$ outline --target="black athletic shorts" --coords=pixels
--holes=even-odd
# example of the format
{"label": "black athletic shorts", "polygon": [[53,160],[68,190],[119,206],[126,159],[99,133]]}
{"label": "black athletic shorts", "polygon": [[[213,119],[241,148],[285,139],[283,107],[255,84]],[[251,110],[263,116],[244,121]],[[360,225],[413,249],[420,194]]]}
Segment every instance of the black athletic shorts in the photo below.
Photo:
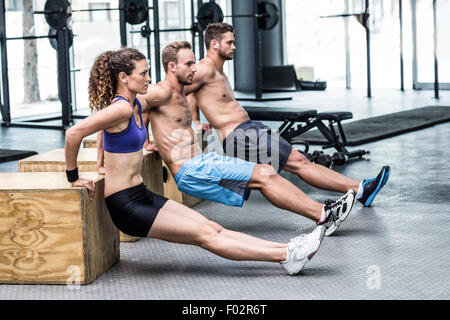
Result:
{"label": "black athletic shorts", "polygon": [[250,162],[255,162],[259,164],[271,164],[277,172],[280,172],[284,167],[292,151],[292,146],[287,141],[271,130],[271,128],[257,121],[249,120],[242,123],[233,130],[223,141],[223,149],[226,156],[233,157],[237,157]]}
{"label": "black athletic shorts", "polygon": [[128,235],[139,237],[146,237],[159,211],[169,199],[153,193],[147,189],[143,183],[134,187],[128,188],[115,193],[105,198],[105,202],[113,222],[119,230]]}

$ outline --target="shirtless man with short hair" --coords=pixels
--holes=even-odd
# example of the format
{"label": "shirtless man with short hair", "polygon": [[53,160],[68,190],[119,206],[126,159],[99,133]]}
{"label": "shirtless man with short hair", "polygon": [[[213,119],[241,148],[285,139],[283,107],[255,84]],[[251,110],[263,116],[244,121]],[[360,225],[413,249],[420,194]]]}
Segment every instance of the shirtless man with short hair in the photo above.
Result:
{"label": "shirtless man with short hair", "polygon": [[[194,93],[188,96],[192,111],[194,121],[200,121],[198,107],[202,112],[206,119],[217,132],[222,143],[225,154],[231,157],[236,157],[259,163],[269,163],[278,171],[285,170],[295,174],[314,187],[342,193],[350,189],[356,191],[356,199],[366,206],[370,206],[376,195],[389,179],[390,171],[389,166],[384,166],[376,178],[359,181],[349,178],[321,165],[311,163],[306,157],[296,150],[285,140],[266,126],[259,122],[250,120],[246,111],[235,99],[229,80],[223,71],[225,61],[232,60],[236,48],[232,25],[225,23],[214,23],[207,26],[204,37],[207,53],[206,57],[197,64],[197,72],[193,79],[193,84],[185,87],[187,94]],[[260,154],[267,154],[267,157],[261,157]],[[272,141],[266,141],[269,136]]]}
{"label": "shirtless man with short hair", "polygon": [[[185,85],[191,84],[196,71],[195,59],[189,43],[184,41],[179,41],[167,45],[162,52],[162,61],[166,74],[165,79],[156,85],[150,86],[148,93],[140,98],[143,102],[143,110],[147,109],[155,142],[161,157],[173,175],[179,190],[196,197],[226,204],[232,206],[242,206],[251,189],[259,190],[273,205],[309,218],[318,224],[326,227],[325,235],[331,235],[345,219],[350,212],[354,202],[355,191],[350,190],[343,196],[335,201],[328,200],[324,205],[310,198],[294,185],[276,173],[272,166],[265,164],[258,164],[220,155],[214,152],[203,153],[198,143],[200,139],[195,139],[196,132],[192,129],[192,115],[184,91]],[[161,99],[162,103],[156,104],[146,98],[160,91],[166,97]]]}

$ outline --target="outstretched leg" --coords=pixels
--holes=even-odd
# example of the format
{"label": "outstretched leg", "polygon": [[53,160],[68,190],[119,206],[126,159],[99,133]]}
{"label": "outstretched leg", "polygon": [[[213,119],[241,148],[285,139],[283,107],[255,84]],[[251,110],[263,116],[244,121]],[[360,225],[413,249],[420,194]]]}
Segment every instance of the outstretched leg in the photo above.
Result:
{"label": "outstretched leg", "polygon": [[[262,246],[254,242],[254,239],[245,237],[245,235],[238,233],[231,233],[227,230],[219,225],[205,218],[200,218],[199,214],[193,214],[192,210],[186,207],[175,205],[173,201],[169,200],[160,210],[147,236],[172,242],[196,245],[212,252],[224,258],[232,260],[266,261],[273,262],[279,262],[288,274],[294,275],[299,273],[307,262],[313,257],[319,248],[325,233],[325,226],[318,226],[314,231],[308,234],[304,234],[291,240],[288,244],[279,243],[278,247]],[[171,211],[175,208],[182,210]],[[245,241],[248,239],[252,241]]]}
{"label": "outstretched leg", "polygon": [[358,181],[347,177],[324,166],[312,163],[303,155],[299,152],[293,149],[283,169],[297,175],[311,185],[318,188],[343,193],[348,191],[346,190],[353,190],[357,196],[357,200],[361,202],[365,206],[370,206],[378,192],[379,192],[388,181],[390,173],[390,166],[384,166],[376,177],[372,179],[366,179],[362,181]]}
{"label": "outstretched leg", "polygon": [[168,203],[160,210],[147,236],[171,242],[195,245],[199,246],[224,258],[232,260],[241,260],[264,261],[280,262],[286,259],[286,252],[287,244],[278,244],[278,247],[273,247],[255,244],[253,241],[245,241],[246,238],[242,235],[239,237],[230,237],[230,233],[226,229],[215,223],[207,219],[200,219],[186,209],[182,211],[177,210],[175,211],[171,210],[174,206],[169,199]]}
{"label": "outstretched leg", "polygon": [[361,182],[347,177],[324,166],[313,163],[306,158],[306,157],[296,150],[292,149],[291,153],[283,169],[289,172],[296,174],[306,182],[311,185],[318,188],[337,192],[344,193],[351,189],[357,193]]}
{"label": "outstretched leg", "polygon": [[278,175],[272,167],[268,165],[256,165],[249,183],[246,187],[260,190],[263,194],[271,203],[280,208],[292,211],[315,221],[318,225],[322,225],[326,227],[326,235],[330,235],[334,233],[342,222],[346,219],[353,206],[355,198],[355,192],[351,189],[343,196],[335,201],[329,200],[325,201],[325,204],[318,203],[310,198],[299,189],[287,180]]}
{"label": "outstretched leg", "polygon": [[[270,248],[285,248],[287,244],[276,242],[274,242],[258,238],[244,233],[238,232],[223,228],[222,233],[226,236],[233,239],[245,241],[253,244],[259,246]],[[196,211],[177,202],[170,200],[165,204],[164,208],[170,211],[175,212],[184,212],[189,215],[189,217],[196,220],[201,223],[207,223],[216,224],[216,223],[208,219]]]}
{"label": "outstretched leg", "polygon": [[296,186],[276,173],[272,166],[263,164],[256,165],[251,178],[247,186],[248,189],[257,189],[274,205],[280,208],[294,212],[317,222],[321,219],[322,215],[323,204],[320,203],[310,198]]}

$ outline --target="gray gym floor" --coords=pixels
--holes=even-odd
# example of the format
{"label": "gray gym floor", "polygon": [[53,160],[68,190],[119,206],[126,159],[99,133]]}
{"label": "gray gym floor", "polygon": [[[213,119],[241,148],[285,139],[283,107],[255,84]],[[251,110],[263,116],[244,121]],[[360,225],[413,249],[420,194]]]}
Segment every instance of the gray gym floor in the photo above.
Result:
{"label": "gray gym floor", "polygon": [[[372,207],[364,209],[358,202],[347,219],[333,236],[325,238],[319,251],[297,277],[287,276],[278,264],[263,262],[238,262],[226,260],[197,247],[170,243],[152,239],[142,239],[134,243],[120,243],[121,257],[119,262],[89,285],[73,288],[62,285],[0,285],[0,299],[65,299],[69,300],[86,299],[109,299],[232,300],[398,299],[450,299],[449,253],[450,239],[447,234],[450,229],[449,201],[450,197],[450,149],[450,122],[357,147],[371,151],[365,160],[353,161],[334,169],[348,176],[358,179],[374,177],[385,163],[392,168],[390,181],[377,196]],[[354,119],[358,119],[430,105],[450,105],[450,92],[442,92],[439,100],[432,99],[433,91],[373,90],[373,99],[364,98],[365,90],[329,90],[325,92],[298,92],[292,101],[266,103],[273,105],[313,107],[321,111],[332,110],[348,110],[354,112]],[[291,238],[314,228],[314,223],[302,217],[273,207],[259,192],[254,192],[241,209],[205,201],[194,207],[197,211],[227,228],[274,241],[287,242]],[[1,128],[0,148],[26,149],[41,152],[65,146],[61,131],[15,128]],[[336,193],[315,189],[289,173],[281,174],[317,201],[338,197]],[[17,171],[17,161],[0,164],[0,171]]]}

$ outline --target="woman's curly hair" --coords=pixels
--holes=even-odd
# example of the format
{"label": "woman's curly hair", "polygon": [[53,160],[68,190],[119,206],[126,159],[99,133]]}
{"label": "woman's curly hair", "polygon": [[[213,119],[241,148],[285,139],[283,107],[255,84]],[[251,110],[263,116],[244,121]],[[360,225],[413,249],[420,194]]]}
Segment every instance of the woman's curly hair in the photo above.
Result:
{"label": "woman's curly hair", "polygon": [[135,62],[146,58],[141,52],[133,48],[122,48],[116,51],[107,51],[99,55],[92,66],[90,74],[88,91],[89,95],[89,106],[92,112],[98,111],[110,105],[116,93],[117,87],[118,76],[120,72],[124,72],[128,75],[130,75],[135,67]]}

